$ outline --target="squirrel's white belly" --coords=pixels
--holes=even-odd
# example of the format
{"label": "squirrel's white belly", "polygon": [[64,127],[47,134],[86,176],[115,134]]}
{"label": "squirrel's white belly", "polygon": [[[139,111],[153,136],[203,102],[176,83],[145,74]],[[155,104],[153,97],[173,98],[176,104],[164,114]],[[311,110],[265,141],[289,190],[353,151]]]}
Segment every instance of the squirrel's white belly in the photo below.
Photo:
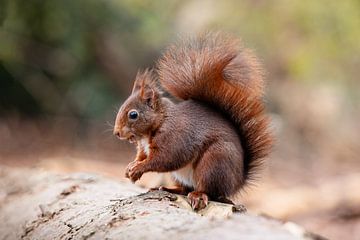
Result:
{"label": "squirrel's white belly", "polygon": [[143,137],[145,138],[142,138],[139,142],[143,150],[147,157],[148,155],[149,157],[150,152],[150,148],[149,139],[148,137]]}
{"label": "squirrel's white belly", "polygon": [[182,168],[178,170],[171,173],[175,180],[186,186],[190,187],[194,187],[193,170],[193,168],[192,163],[189,163],[189,164]]}
{"label": "squirrel's white belly", "polygon": [[[184,167],[178,170],[171,173],[175,180],[186,186],[190,187],[194,187],[193,173],[193,169],[192,164],[191,162]],[[150,148],[149,139],[148,137],[143,137],[139,142],[140,145],[146,155],[149,156],[150,152]]]}

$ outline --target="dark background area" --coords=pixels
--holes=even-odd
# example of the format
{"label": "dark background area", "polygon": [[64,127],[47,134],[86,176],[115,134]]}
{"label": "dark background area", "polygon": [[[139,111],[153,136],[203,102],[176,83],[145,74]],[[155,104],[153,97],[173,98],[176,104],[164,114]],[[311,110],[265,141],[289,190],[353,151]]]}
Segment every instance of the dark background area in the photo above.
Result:
{"label": "dark background area", "polygon": [[[123,179],[124,167],[134,156],[134,147],[118,140],[112,136],[112,127],[118,107],[129,94],[134,76],[139,68],[151,67],[167,45],[179,36],[193,35],[206,30],[217,30],[226,31],[242,38],[246,46],[255,49],[266,70],[267,85],[266,100],[277,140],[275,148],[257,185],[238,197],[238,202],[244,202],[252,211],[299,223],[311,230],[331,238],[356,239],[360,234],[360,78],[360,4],[359,0],[333,1],[287,1],[283,0],[209,1],[150,1],[82,0],[42,1],[0,0],[0,164],[16,167],[35,167],[59,172],[88,171]],[[169,177],[158,174],[146,174],[139,184],[149,188],[168,181]]]}

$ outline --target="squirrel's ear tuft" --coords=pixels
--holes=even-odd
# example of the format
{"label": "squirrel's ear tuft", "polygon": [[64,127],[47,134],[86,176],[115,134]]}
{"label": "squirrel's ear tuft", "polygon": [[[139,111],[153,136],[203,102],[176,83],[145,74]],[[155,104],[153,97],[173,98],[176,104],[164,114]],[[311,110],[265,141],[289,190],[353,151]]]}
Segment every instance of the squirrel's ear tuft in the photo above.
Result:
{"label": "squirrel's ear tuft", "polygon": [[133,93],[139,90],[142,96],[144,90],[148,87],[152,87],[155,88],[156,84],[155,77],[152,69],[146,69],[143,71],[138,71],[137,75],[136,76],[132,92]]}
{"label": "squirrel's ear tuft", "polygon": [[144,84],[144,79],[140,76],[140,72],[138,72],[136,77],[134,83],[133,87],[132,92],[133,93],[141,89]]}
{"label": "squirrel's ear tuft", "polygon": [[149,87],[151,86],[147,86],[142,90],[141,97],[148,106],[156,110],[159,105],[159,103],[160,99],[159,94],[156,90],[156,89]]}
{"label": "squirrel's ear tuft", "polygon": [[154,109],[157,108],[159,102],[160,96],[160,92],[157,87],[156,84],[156,79],[154,73],[152,69],[146,69],[143,71],[139,71],[137,74],[134,85],[132,93],[139,91],[139,96],[140,94],[141,99],[143,99],[145,103]]}

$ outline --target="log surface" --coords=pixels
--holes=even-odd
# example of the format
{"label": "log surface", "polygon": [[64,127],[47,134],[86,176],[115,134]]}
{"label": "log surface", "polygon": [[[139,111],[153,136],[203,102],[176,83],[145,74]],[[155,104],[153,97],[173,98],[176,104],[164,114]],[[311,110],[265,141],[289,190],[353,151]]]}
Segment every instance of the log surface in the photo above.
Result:
{"label": "log surface", "polygon": [[184,197],[159,191],[147,193],[142,189],[130,183],[111,180],[97,175],[80,173],[68,175],[60,175],[37,170],[22,169],[24,170],[1,167],[0,174],[0,239],[162,239],[274,239],[278,240],[287,239],[322,239],[315,235],[308,233],[293,223],[282,223],[278,221],[246,213],[236,212],[232,205],[211,202],[205,210],[199,213],[193,212]]}

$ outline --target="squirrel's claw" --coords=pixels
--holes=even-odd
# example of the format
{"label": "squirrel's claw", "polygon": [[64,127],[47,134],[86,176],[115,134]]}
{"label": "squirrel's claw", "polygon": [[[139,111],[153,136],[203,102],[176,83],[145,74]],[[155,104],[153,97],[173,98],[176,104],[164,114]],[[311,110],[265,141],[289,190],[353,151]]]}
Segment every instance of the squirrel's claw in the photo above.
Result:
{"label": "squirrel's claw", "polygon": [[137,162],[135,161],[133,161],[129,163],[126,168],[125,172],[125,176],[126,178],[130,178],[130,173],[132,168],[133,170],[133,168],[136,164]]}
{"label": "squirrel's claw", "polygon": [[194,192],[190,192],[187,197],[188,197],[189,202],[193,210],[196,211],[203,209],[208,205],[208,197],[205,193],[201,192],[192,191]]}
{"label": "squirrel's claw", "polygon": [[128,178],[134,183],[138,180],[140,179],[144,172],[141,169],[141,162],[137,161],[133,161],[128,164],[127,169],[126,167],[125,177]]}

